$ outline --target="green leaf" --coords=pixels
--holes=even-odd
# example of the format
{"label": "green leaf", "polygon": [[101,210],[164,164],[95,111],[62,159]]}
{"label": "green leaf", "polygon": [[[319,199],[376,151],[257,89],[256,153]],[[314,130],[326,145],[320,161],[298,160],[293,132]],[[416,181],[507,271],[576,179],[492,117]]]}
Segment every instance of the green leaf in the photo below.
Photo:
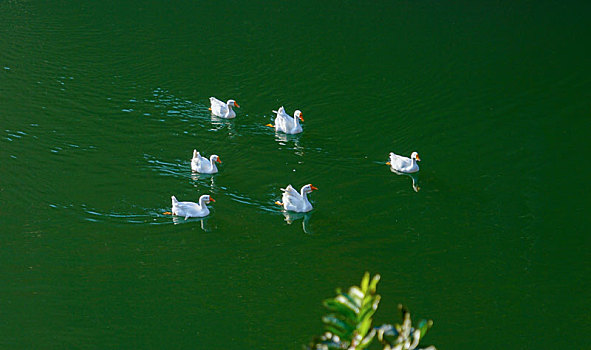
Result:
{"label": "green leaf", "polygon": [[370,305],[374,302],[374,299],[379,295],[373,294],[366,294],[362,302],[360,310],[361,309],[363,309]]}
{"label": "green leaf", "polygon": [[363,306],[362,305],[363,300],[365,297],[365,293],[364,293],[356,286],[352,286],[349,290],[347,294],[355,303],[359,307]]}
{"label": "green leaf", "polygon": [[370,318],[365,318],[359,325],[358,323],[357,329],[360,335],[361,334],[364,338],[365,336],[371,327],[372,321],[372,319]]}
{"label": "green leaf", "polygon": [[325,327],[326,331],[330,332],[335,335],[340,336],[338,337],[342,339],[346,338],[346,331],[343,330],[335,327],[334,326],[326,325]]}
{"label": "green leaf", "polygon": [[353,324],[353,326],[344,321],[333,314],[330,314],[323,317],[322,316],[322,321],[328,326],[333,326],[337,328],[337,329],[341,329],[345,334],[351,333],[355,330],[355,326]]}
{"label": "green leaf", "polygon": [[358,320],[362,320],[365,318],[372,317],[373,315],[377,310],[381,297],[378,295],[373,298],[372,297],[373,301],[371,304],[367,304],[360,312],[358,316]]}
{"label": "green leaf", "polygon": [[370,333],[362,339],[362,340],[357,347],[357,349],[355,350],[362,350],[366,348],[370,345],[374,338],[376,334],[376,330],[374,329],[372,329]]}
{"label": "green leaf", "polygon": [[371,294],[375,294],[376,292],[377,284],[379,281],[381,277],[379,274],[376,274],[371,281],[371,282],[369,286],[369,291]]}
{"label": "green leaf", "polygon": [[426,321],[424,319],[420,321],[418,327],[417,327],[420,331],[420,336],[422,339],[427,332],[432,326],[433,325],[433,321],[431,320]]}
{"label": "green leaf", "polygon": [[326,306],[329,310],[342,315],[346,318],[353,320],[356,320],[357,316],[356,312],[347,304],[344,304],[334,299],[328,299],[324,301],[325,308]]}
{"label": "green leaf", "polygon": [[366,294],[368,290],[370,276],[369,272],[365,272],[360,285],[362,293],[365,294]]}
{"label": "green leaf", "polygon": [[359,306],[357,306],[346,294],[342,294],[337,296],[334,300],[335,301],[342,304],[346,306],[350,309],[357,315],[359,312]]}

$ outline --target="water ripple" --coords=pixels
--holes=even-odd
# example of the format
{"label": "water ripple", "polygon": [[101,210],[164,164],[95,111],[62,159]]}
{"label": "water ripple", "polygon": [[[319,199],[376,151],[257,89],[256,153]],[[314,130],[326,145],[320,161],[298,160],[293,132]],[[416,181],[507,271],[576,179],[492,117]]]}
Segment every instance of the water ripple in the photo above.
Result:
{"label": "water ripple", "polygon": [[155,171],[162,175],[166,176],[183,177],[190,173],[190,161],[177,160],[173,162],[160,160],[148,154],[144,154],[144,158],[148,163],[150,168]]}

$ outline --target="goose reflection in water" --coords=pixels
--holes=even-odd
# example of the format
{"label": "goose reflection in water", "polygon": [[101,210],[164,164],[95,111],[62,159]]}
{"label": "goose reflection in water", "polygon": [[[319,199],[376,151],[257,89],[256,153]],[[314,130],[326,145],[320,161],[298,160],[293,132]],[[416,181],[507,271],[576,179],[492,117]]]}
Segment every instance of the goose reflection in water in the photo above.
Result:
{"label": "goose reflection in water", "polygon": [[391,172],[395,173],[395,174],[403,176],[407,176],[411,178],[412,180],[412,186],[414,191],[417,192],[421,189],[418,183],[418,174],[416,173],[402,173],[390,167]]}
{"label": "goose reflection in water", "polygon": [[233,137],[237,136],[236,130],[235,130],[233,122],[233,119],[226,119],[222,118],[212,115],[211,118],[212,128],[208,129],[211,131],[220,131],[224,129],[224,128],[227,129],[228,135],[228,136]]}
{"label": "goose reflection in water", "polygon": [[309,221],[312,215],[312,213],[310,212],[302,213],[287,211],[282,211],[283,214],[287,223],[291,225],[294,221],[301,219],[303,219],[302,221],[302,225],[303,231],[307,234],[311,234],[312,232],[310,229]]}
{"label": "goose reflection in water", "polygon": [[300,135],[298,134],[294,135],[281,133],[282,132],[276,132],[275,135],[275,141],[279,143],[282,146],[287,146],[289,142],[293,141],[293,151],[294,149],[296,155],[301,156],[305,155],[304,154],[304,148],[300,143],[299,139]]}
{"label": "goose reflection in water", "polygon": [[200,222],[200,225],[201,229],[205,232],[210,232],[211,230],[210,225],[206,222],[210,219],[208,218],[189,218],[185,220],[185,218],[173,215],[172,220],[175,225],[188,223],[187,224]]}
{"label": "goose reflection in water", "polygon": [[[215,175],[211,174],[204,174],[193,172],[191,175],[191,179],[196,182],[209,180],[210,181],[210,185],[209,186],[212,191],[216,187],[215,182]],[[197,183],[196,185],[195,183],[195,187],[198,187]]]}

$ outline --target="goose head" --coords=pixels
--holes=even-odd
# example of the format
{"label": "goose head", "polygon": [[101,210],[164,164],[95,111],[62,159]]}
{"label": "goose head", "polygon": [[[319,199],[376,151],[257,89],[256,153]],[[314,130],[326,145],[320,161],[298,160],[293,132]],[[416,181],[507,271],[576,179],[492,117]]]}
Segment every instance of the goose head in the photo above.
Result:
{"label": "goose head", "polygon": [[212,164],[214,162],[220,163],[221,165],[221,161],[219,157],[219,156],[214,154],[214,155],[211,156],[211,160]]}
{"label": "goose head", "polygon": [[302,187],[302,192],[305,193],[310,193],[314,190],[318,190],[319,189],[311,184],[308,184]]}
{"label": "goose head", "polygon": [[420,158],[417,152],[413,152],[411,155],[411,158],[417,160],[415,161],[420,161]]}
{"label": "goose head", "polygon": [[302,112],[300,110],[296,110],[294,114],[294,117],[300,119],[301,121],[305,121],[304,120],[302,116]]}
{"label": "goose head", "polygon": [[230,99],[230,100],[227,101],[227,105],[230,106],[234,106],[240,108],[240,107],[235,100]]}
{"label": "goose head", "polygon": [[202,195],[199,199],[200,206],[201,205],[203,205],[203,203],[208,204],[211,202],[215,202],[215,200],[209,195]]}

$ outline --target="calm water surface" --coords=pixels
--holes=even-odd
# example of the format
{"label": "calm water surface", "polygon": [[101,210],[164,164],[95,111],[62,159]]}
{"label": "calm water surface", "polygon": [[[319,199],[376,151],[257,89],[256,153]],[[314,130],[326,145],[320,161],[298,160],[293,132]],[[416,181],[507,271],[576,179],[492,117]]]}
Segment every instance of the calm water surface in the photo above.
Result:
{"label": "calm water surface", "polygon": [[[8,349],[150,349],[298,349],[321,331],[322,300],[359,281],[364,271],[381,274],[382,303],[375,322],[398,322],[397,303],[405,303],[416,318],[429,317],[436,323],[424,342],[442,349],[522,349],[589,348],[590,316],[589,164],[591,98],[589,3],[584,1],[471,2],[467,1],[285,2],[247,1],[172,3],[161,1],[76,2],[72,1],[0,1],[0,347]],[[279,187],[310,183],[320,188],[310,196],[316,209],[305,215],[285,215],[273,202],[280,199]],[[208,219],[177,220],[161,213],[170,210],[170,196],[196,201],[205,192],[217,199]],[[281,104],[290,112],[300,108],[305,116],[304,134],[286,137],[265,126]],[[419,151],[421,171],[414,177],[393,174],[385,164],[389,151],[406,155]],[[219,174],[208,176],[191,174],[190,157],[195,148],[205,155],[218,154],[223,162]],[[235,98],[241,106],[234,121],[216,119],[208,111],[208,97]]]}

